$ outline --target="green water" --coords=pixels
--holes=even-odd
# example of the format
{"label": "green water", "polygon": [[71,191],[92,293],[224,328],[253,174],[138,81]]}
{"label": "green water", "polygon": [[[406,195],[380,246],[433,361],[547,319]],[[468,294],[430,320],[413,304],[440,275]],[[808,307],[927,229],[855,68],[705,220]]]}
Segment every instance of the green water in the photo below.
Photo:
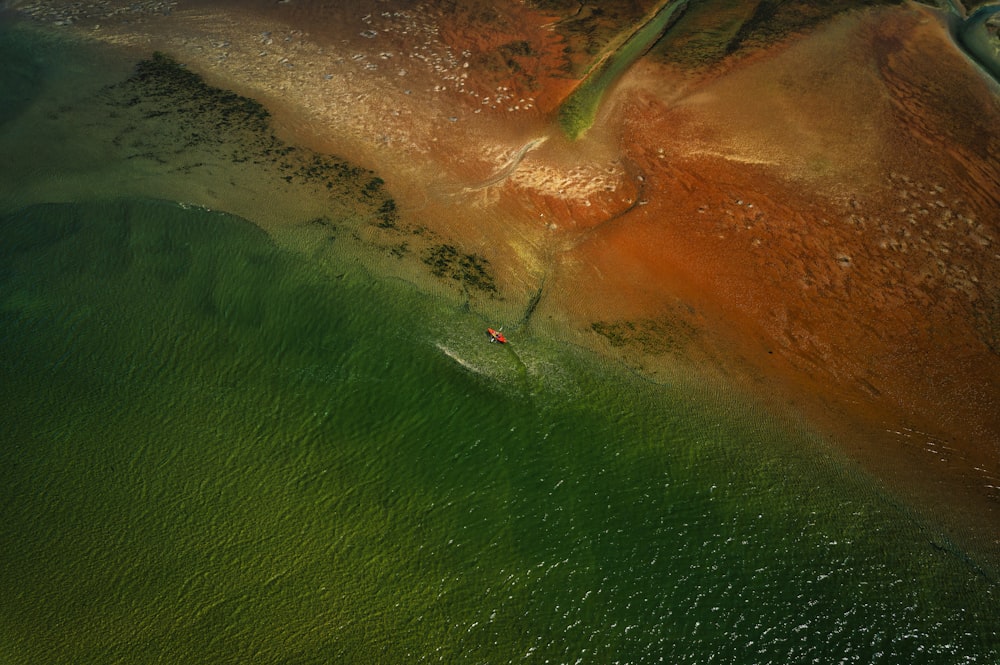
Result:
{"label": "green water", "polygon": [[957,41],[964,50],[968,53],[992,76],[994,80],[1000,83],[1000,36],[997,35],[995,26],[992,31],[988,28],[991,22],[996,25],[998,21],[997,17],[1000,13],[1000,4],[979,6],[967,19],[951,18],[958,25],[954,28],[958,37]]}
{"label": "green water", "polygon": [[610,55],[592,71],[588,72],[585,78],[559,108],[559,118],[560,126],[570,139],[577,139],[593,124],[603,95],[638,58],[648,51],[679,13],[684,11],[687,3],[680,0],[666,3],[622,44],[614,54]]}
{"label": "green water", "polygon": [[[63,167],[40,159],[23,178],[51,182],[52,202],[29,202],[10,190],[0,204],[0,586],[0,661],[12,663],[647,663],[994,663],[1000,656],[998,584],[946,540],[808,436],[776,425],[745,404],[683,386],[649,385],[572,349],[525,334],[506,347],[485,343],[484,319],[449,301],[425,296],[406,283],[383,278],[352,253],[292,251],[240,218],[145,196],[67,196],[50,175]],[[18,139],[0,133],[0,148]]]}

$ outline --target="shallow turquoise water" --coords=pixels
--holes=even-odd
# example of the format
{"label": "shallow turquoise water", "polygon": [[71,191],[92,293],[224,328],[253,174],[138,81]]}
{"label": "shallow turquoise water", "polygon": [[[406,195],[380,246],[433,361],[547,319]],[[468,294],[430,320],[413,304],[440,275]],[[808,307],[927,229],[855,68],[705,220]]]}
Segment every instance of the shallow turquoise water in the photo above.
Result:
{"label": "shallow turquoise water", "polygon": [[58,203],[4,206],[0,221],[0,586],[0,661],[15,663],[328,663],[332,662],[773,663],[993,663],[1000,657],[998,585],[938,534],[811,438],[727,397],[644,383],[572,350],[527,335],[504,347],[485,343],[484,321],[457,306],[422,295],[405,283],[379,279],[347,255],[306,256],[280,247],[257,227],[235,217],[160,200],[101,196],[68,200]]}

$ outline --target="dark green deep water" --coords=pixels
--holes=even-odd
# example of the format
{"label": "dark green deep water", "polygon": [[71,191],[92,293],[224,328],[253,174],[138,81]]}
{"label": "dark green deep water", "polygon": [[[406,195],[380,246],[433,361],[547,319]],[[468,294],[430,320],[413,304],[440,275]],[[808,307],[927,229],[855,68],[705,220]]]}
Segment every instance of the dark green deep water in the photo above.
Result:
{"label": "dark green deep water", "polygon": [[[405,282],[382,279],[349,256],[317,256],[283,248],[253,224],[225,214],[147,197],[67,194],[48,155],[61,147],[39,145],[35,160],[0,184],[0,603],[0,663],[650,663],[996,663],[1000,657],[999,584],[926,524],[806,434],[773,424],[746,405],[686,388],[649,385],[572,350],[526,335],[507,347],[485,344],[482,319],[448,302],[422,295]],[[0,146],[23,146],[24,119],[69,48],[37,45],[4,62],[2,84],[19,100],[0,125]],[[33,182],[51,183],[29,202],[20,192]]]}

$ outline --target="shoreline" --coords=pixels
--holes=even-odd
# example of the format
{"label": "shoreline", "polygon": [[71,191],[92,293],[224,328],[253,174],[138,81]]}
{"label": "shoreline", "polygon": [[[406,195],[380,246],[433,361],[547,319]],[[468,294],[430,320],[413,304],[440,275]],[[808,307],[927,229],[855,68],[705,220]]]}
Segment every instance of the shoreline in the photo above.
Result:
{"label": "shoreline", "polygon": [[[202,40],[161,34],[156,38],[190,56],[201,53],[194,68],[211,83],[232,82],[231,88],[255,98],[251,91],[274,85],[270,93],[259,95],[271,109],[272,101],[285,96],[272,115],[293,141],[345,156],[384,176],[404,218],[416,224],[431,224],[471,255],[489,249],[491,264],[508,274],[497,275],[506,300],[502,304],[483,297],[473,307],[494,315],[514,317],[539,292],[531,328],[564,335],[569,342],[655,371],[657,363],[703,365],[742,384],[750,396],[767,403],[766,395],[783,395],[778,410],[806,413],[838,431],[839,445],[851,457],[914,500],[923,495],[922,510],[940,514],[942,527],[956,507],[978,506],[968,518],[985,531],[1000,522],[994,498],[966,474],[968,466],[990,469],[990,451],[963,463],[963,449],[936,430],[911,421],[920,408],[910,407],[909,415],[900,416],[892,401],[910,400],[904,389],[915,380],[903,370],[897,380],[874,377],[849,353],[852,343],[871,345],[873,349],[891,355],[892,344],[907,337],[890,338],[881,348],[872,345],[882,338],[861,331],[857,337],[838,337],[837,321],[788,306],[773,313],[785,317],[785,328],[768,328],[767,299],[801,280],[798,270],[811,275],[813,296],[834,307],[832,296],[852,286],[845,269],[866,270],[864,258],[873,260],[875,250],[863,247],[868,256],[836,248],[847,244],[850,232],[839,232],[830,241],[835,254],[827,268],[804,265],[804,257],[832,251],[797,236],[787,220],[805,221],[803,215],[823,215],[786,202],[796,200],[766,166],[747,166],[739,144],[690,135],[682,147],[650,144],[639,127],[643,104],[666,123],[680,120],[688,133],[704,129],[689,121],[700,105],[711,115],[719,109],[705,106],[698,95],[726,95],[718,82],[699,82],[693,94],[678,105],[666,105],[658,92],[642,92],[641,72],[629,78],[608,106],[626,113],[578,150],[595,159],[578,173],[571,164],[581,154],[555,139],[526,154],[504,183],[481,192],[478,198],[425,193],[434,183],[456,186],[514,155],[525,134],[532,137],[548,125],[538,111],[485,117],[470,106],[456,105],[457,121],[436,112],[433,76],[424,81],[422,102],[399,90],[379,93],[345,86],[337,99],[376,103],[389,110],[395,103],[409,127],[380,145],[370,139],[378,134],[363,119],[341,111],[347,123],[332,135],[323,135],[322,114],[313,107],[321,96],[273,82],[253,80],[238,62],[235,71],[226,70],[241,57],[231,42],[225,59],[210,65],[214,50],[204,48],[216,28],[203,16],[192,23],[205,31]],[[873,225],[892,202],[877,201],[878,192],[845,197],[843,210],[824,213],[853,225]],[[328,45],[311,46],[307,36],[287,31],[291,69],[276,59],[279,73],[305,68],[308,58],[326,52]],[[935,211],[941,199],[955,218],[976,209],[975,202],[954,207],[936,187],[953,187],[919,179],[923,190],[933,192],[913,210]],[[772,286],[742,298],[742,303],[732,308],[732,285],[746,283],[761,271],[780,278]],[[672,193],[649,205],[629,208],[641,182],[647,191]],[[936,465],[919,457],[952,449],[949,474],[934,473]],[[364,65],[346,63],[340,83],[363,86]],[[894,188],[917,197],[917,177],[905,174],[891,181]],[[617,132],[636,135],[625,151],[631,164],[627,169],[618,154]],[[665,202],[679,221],[666,231],[651,210],[665,210]],[[772,244],[778,253],[752,253],[752,233],[762,242]],[[386,157],[397,147],[414,163],[389,163]],[[419,265],[394,267],[412,278],[427,270]],[[998,560],[997,542],[979,544],[976,548]],[[717,149],[722,155],[699,158],[690,149]],[[947,325],[954,310],[943,309],[934,325]],[[865,423],[875,434],[859,436],[857,423]],[[709,181],[704,168],[715,168],[721,179]],[[325,81],[321,69],[310,68],[313,81]],[[946,378],[950,371],[945,363],[931,370]],[[419,118],[415,110],[423,105],[435,113]],[[114,29],[105,28],[102,37],[114,44]],[[844,413],[859,420],[835,426]],[[949,488],[961,488],[962,498],[947,497]],[[937,509],[927,505],[942,497],[948,502]],[[766,130],[750,124],[748,131],[767,136]],[[879,419],[892,416],[879,436]],[[896,293],[896,307],[911,291]],[[767,261],[785,262],[777,273]],[[906,441],[924,437],[935,446]],[[816,283],[825,286],[828,295],[816,294]],[[463,295],[438,286],[460,302]],[[714,272],[730,260],[725,276]],[[629,210],[627,220],[614,216],[622,209]],[[916,338],[925,345],[942,337]],[[674,339],[679,351],[661,344]],[[717,229],[703,222],[710,213]],[[562,191],[577,192],[578,198],[566,198]],[[897,425],[909,422],[911,435]],[[929,398],[918,394],[917,407]],[[883,360],[882,370],[896,367]],[[601,334],[594,325],[619,338]]]}
{"label": "shoreline", "polygon": [[949,0],[946,7],[940,10],[941,20],[945,23],[953,45],[964,54],[974,66],[982,70],[983,74],[991,78],[996,86],[1000,86],[1000,39],[995,26],[992,31],[988,25],[992,17],[1000,15],[1000,4],[991,4],[985,2],[973,8],[971,13],[960,3]]}

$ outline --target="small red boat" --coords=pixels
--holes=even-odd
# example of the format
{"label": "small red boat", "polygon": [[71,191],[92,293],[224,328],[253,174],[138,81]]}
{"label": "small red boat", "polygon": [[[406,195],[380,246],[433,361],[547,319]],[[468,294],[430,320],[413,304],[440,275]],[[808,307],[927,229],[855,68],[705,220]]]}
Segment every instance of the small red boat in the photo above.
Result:
{"label": "small red boat", "polygon": [[492,328],[488,328],[487,332],[490,338],[490,343],[499,343],[504,344],[508,342],[505,337],[500,330],[496,330]]}

